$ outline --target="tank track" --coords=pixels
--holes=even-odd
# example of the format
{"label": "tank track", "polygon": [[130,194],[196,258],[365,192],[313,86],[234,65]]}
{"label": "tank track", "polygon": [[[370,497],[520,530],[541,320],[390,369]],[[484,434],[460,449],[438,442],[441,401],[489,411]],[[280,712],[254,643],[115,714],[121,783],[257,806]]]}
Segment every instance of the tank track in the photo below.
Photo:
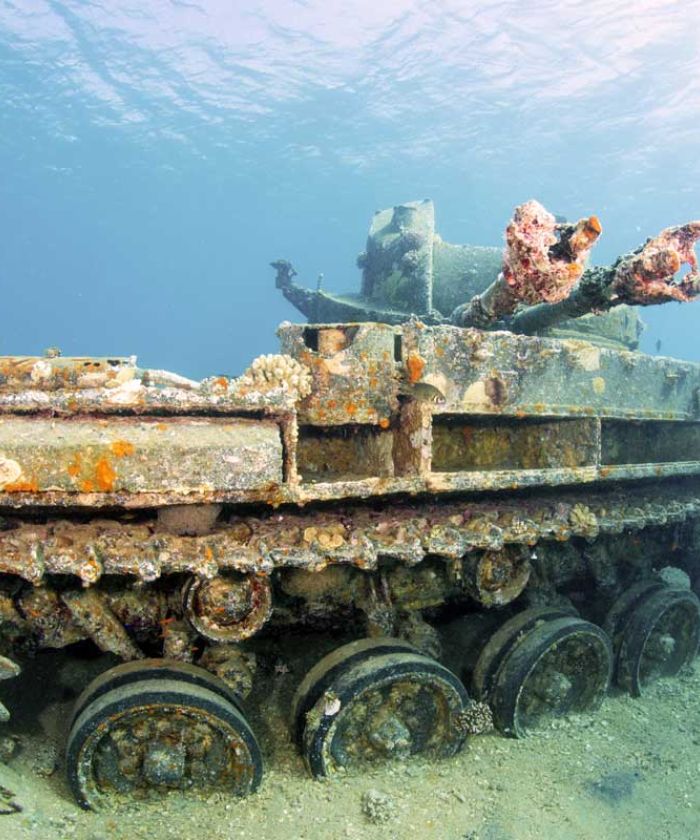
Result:
{"label": "tank track", "polygon": [[373,572],[383,557],[414,567],[429,555],[455,561],[475,549],[497,551],[509,545],[533,546],[541,540],[565,541],[575,536],[593,540],[601,535],[683,522],[700,516],[700,492],[695,481],[691,484],[589,492],[560,492],[554,495],[475,503],[464,499],[434,504],[416,500],[393,504],[382,512],[369,507],[282,510],[259,515],[235,516],[203,536],[178,536],[157,531],[156,519],[138,525],[125,520],[102,519],[81,523],[62,518],[39,524],[8,519],[0,536],[0,574],[14,576],[39,587],[51,575],[74,575],[84,588],[92,586],[104,576],[128,576],[147,584],[167,575],[187,573],[210,579],[227,570],[263,576],[283,567],[317,571],[332,565],[346,565]]}

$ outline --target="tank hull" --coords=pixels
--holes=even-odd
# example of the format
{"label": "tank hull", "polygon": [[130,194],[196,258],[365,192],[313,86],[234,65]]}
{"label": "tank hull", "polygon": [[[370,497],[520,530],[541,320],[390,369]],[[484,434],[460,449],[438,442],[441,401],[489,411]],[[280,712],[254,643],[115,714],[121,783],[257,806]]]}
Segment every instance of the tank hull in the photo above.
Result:
{"label": "tank hull", "polygon": [[[412,698],[407,720],[391,705],[362,750],[403,757],[409,739],[434,739],[436,754],[454,754],[468,731],[484,731],[492,713],[505,734],[522,734],[529,719],[516,704],[527,674],[509,666],[509,645],[520,644],[520,623],[534,634],[517,661],[563,647],[587,657],[591,674],[577,677],[583,696],[600,703],[613,672],[613,651],[624,650],[625,684],[640,690],[644,644],[626,648],[600,628],[612,609],[615,631],[635,605],[613,608],[632,586],[639,586],[647,624],[668,613],[675,622],[661,642],[680,651],[667,667],[680,667],[694,652],[700,613],[693,593],[662,589],[653,575],[670,562],[697,583],[700,548],[700,366],[586,343],[424,324],[414,319],[404,324],[283,325],[280,355],[260,358],[241,376],[194,383],[164,372],[139,370],[133,361],[98,365],[87,379],[81,372],[87,360],[5,359],[8,378],[0,393],[0,637],[3,651],[66,647],[85,640],[129,663],[157,656],[167,661],[168,685],[153,682],[152,665],[135,665],[126,686],[122,672],[110,674],[75,724],[72,772],[79,801],[90,808],[105,793],[90,768],[109,747],[89,734],[115,726],[126,703],[136,732],[150,731],[151,704],[167,728],[173,699],[213,733],[225,722],[248,756],[241,788],[255,788],[262,759],[241,707],[207,683],[193,663],[220,677],[236,698],[251,690],[257,640],[306,627],[331,629],[372,640],[341,648],[308,684],[299,703],[307,711],[295,723],[308,766],[316,776],[335,773],[331,746],[338,735],[329,718],[365,702],[364,695]],[[494,634],[472,669],[480,675],[473,708],[457,675],[438,662],[442,642],[433,624],[454,616],[485,617]],[[138,786],[182,783],[192,764],[155,735],[143,745]],[[110,784],[124,787],[134,780],[133,753],[125,748]],[[431,721],[437,708],[447,709],[437,730],[411,731],[411,720]],[[575,675],[557,672],[557,715]],[[365,737],[363,729],[343,729],[346,756]],[[506,699],[489,695],[491,675]],[[146,708],[139,696],[138,679],[150,698]]]}

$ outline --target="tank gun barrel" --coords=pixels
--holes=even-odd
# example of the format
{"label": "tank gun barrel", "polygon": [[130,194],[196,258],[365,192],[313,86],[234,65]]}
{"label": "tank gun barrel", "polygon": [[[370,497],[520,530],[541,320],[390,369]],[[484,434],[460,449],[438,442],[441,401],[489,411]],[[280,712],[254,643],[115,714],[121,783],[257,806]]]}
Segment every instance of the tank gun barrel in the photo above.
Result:
{"label": "tank gun barrel", "polygon": [[269,263],[276,270],[276,288],[281,290],[286,299],[307,317],[313,320],[315,312],[315,297],[313,292],[302,287],[295,283],[293,278],[298,274],[289,260],[280,259]]}
{"label": "tank gun barrel", "polygon": [[566,298],[583,273],[586,260],[602,229],[596,215],[581,219],[575,224],[561,223],[538,202],[531,200],[517,207],[505,233],[506,246],[503,257],[503,268],[495,281],[484,291],[453,311],[451,319],[457,326],[487,328],[512,315],[520,304],[556,303]]}
{"label": "tank gun barrel", "polygon": [[[621,304],[645,306],[662,304],[671,301],[688,302],[700,295],[700,275],[697,258],[693,250],[695,242],[700,238],[700,220],[681,225],[667,228],[631,253],[620,257],[612,265],[587,269],[568,296],[558,302],[533,306],[518,312],[508,325],[515,332],[529,334],[550,327],[565,319],[576,318],[591,312],[601,313]],[[679,281],[675,276],[684,263],[691,269]]]}

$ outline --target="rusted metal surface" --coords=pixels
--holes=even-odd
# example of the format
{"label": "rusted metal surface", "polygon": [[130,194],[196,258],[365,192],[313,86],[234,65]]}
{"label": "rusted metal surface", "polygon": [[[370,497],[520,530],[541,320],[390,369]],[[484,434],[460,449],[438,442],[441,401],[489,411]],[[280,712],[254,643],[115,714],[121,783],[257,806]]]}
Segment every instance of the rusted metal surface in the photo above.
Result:
{"label": "rusted metal surface", "polygon": [[55,419],[5,416],[0,424],[0,487],[4,494],[55,492],[93,494],[169,494],[224,493],[274,487],[282,483],[283,458],[279,427],[273,421],[217,418],[172,418],[166,423],[159,418],[138,419],[114,417],[107,421],[87,418]]}
{"label": "rusted metal surface", "polygon": [[[346,511],[289,509],[262,516],[237,516],[232,522],[220,524],[210,535],[184,537],[159,533],[155,526],[112,523],[107,526],[73,523],[70,548],[55,549],[59,540],[52,525],[36,526],[28,523],[0,533],[0,574],[16,575],[36,586],[52,574],[74,575],[83,586],[93,585],[104,575],[127,575],[148,582],[168,574],[191,573],[208,580],[225,571],[266,575],[278,568],[324,569],[330,565],[348,565],[367,570],[375,569],[381,557],[393,558],[409,565],[416,565],[429,554],[456,560],[475,549],[500,550],[505,545],[533,545],[542,539],[566,540],[575,535],[593,539],[600,533],[614,533],[700,517],[700,487],[696,481],[666,487],[628,488],[624,491],[563,491],[554,498],[522,498],[490,501],[446,500],[442,503],[398,502],[382,512],[362,507],[354,508],[350,517]],[[87,577],[83,569],[86,555],[98,560]]]}
{"label": "rusted metal surface", "polygon": [[0,627],[2,627],[2,635],[3,639],[10,643],[28,635],[30,631],[30,625],[20,614],[12,596],[7,592],[0,592]]}
{"label": "rusted metal surface", "polygon": [[252,689],[256,665],[255,655],[244,651],[235,645],[215,643],[208,645],[198,664],[209,672],[217,676],[239,697],[244,698],[248,696]]}
{"label": "rusted metal surface", "polygon": [[194,662],[194,654],[197,635],[191,626],[185,621],[172,617],[161,622],[163,647],[163,659],[189,663]]}
{"label": "rusted metal surface", "polygon": [[445,395],[445,403],[434,408],[436,413],[499,414],[514,416],[593,416],[644,419],[699,420],[697,396],[700,385],[700,364],[601,348],[580,340],[558,340],[516,335],[508,332],[487,333],[448,327],[425,328],[415,323],[403,327],[404,363],[408,376],[412,370],[421,372],[417,380],[431,383]]}
{"label": "rusted metal surface", "polygon": [[[263,357],[238,379],[176,387],[144,385],[145,376],[132,380],[136,402],[110,414],[109,395],[121,389],[38,391],[52,418],[6,402],[0,428],[0,502],[8,507],[47,506],[145,508],[171,505],[261,502],[271,505],[403,493],[492,490],[700,473],[700,365],[602,348],[581,341],[544,339],[447,327],[427,327],[415,321],[398,328],[386,325],[286,326],[280,331],[284,355]],[[16,400],[31,393],[0,391],[0,400]],[[426,402],[423,391],[440,397]]]}
{"label": "rusted metal surface", "polygon": [[170,663],[167,674],[153,675],[153,668],[144,667],[144,676],[139,678],[138,672],[127,679],[116,668],[106,674],[116,673],[112,688],[108,684],[86,703],[73,722],[67,744],[66,759],[69,783],[78,802],[85,808],[98,808],[108,803],[111,796],[126,793],[143,798],[170,790],[209,792],[219,790],[239,795],[251,792],[261,782],[262,758],[252,731],[232,700],[207,685],[194,682],[188,672],[178,676],[177,665]]}
{"label": "rusted metal surface", "polygon": [[109,389],[116,388],[134,379],[138,373],[135,357],[125,358],[63,357],[52,355],[40,357],[15,356],[7,357],[0,357],[0,389],[4,392],[37,389],[48,391],[61,390],[78,390],[105,387]]}
{"label": "rusted metal surface", "polygon": [[[565,416],[587,414],[636,418],[697,419],[700,415],[697,392],[700,387],[700,366],[694,363],[595,346],[586,341],[545,339],[502,332],[489,333],[450,327],[428,327],[416,322],[398,327],[385,325],[283,326],[280,330],[282,350],[310,370],[313,391],[298,407],[299,421],[320,424],[379,423],[395,414],[398,399],[407,386],[423,381],[436,384],[447,400],[437,409],[445,413],[458,408],[467,413],[525,413]],[[113,401],[112,389],[6,391],[0,387],[0,409],[5,415],[46,413],[54,416],[134,414],[157,414],[167,419],[173,415],[264,415],[281,418],[293,413],[300,393],[278,388],[267,392],[239,386],[243,378],[205,380],[195,388],[158,388],[137,382],[129,402]],[[342,331],[348,339],[342,348],[325,355],[306,344],[321,341],[326,330]]]}
{"label": "rusted metal surface", "polygon": [[20,592],[16,600],[17,609],[32,631],[26,635],[35,637],[39,646],[50,648],[62,648],[86,638],[88,633],[77,625],[70,610],[57,591],[51,588],[37,585]]}
{"label": "rusted metal surface", "polygon": [[195,575],[188,580],[183,591],[183,611],[191,625],[200,635],[211,641],[229,644],[239,642],[257,633],[269,619],[272,608],[272,594],[270,581],[267,576],[260,574],[250,574],[243,576],[218,576],[211,581]]}
{"label": "rusted metal surface", "polygon": [[[206,412],[211,414],[262,413],[280,414],[292,409],[298,399],[307,395],[309,387],[308,373],[296,360],[275,355],[268,355],[257,358],[242,375],[236,378],[218,376],[195,382],[165,371],[144,370],[136,367],[134,357],[111,380],[105,375],[81,383],[79,388],[60,372],[85,365],[89,360],[78,358],[0,357],[0,368],[11,372],[18,366],[22,369],[38,365],[48,372],[46,378],[9,376],[6,384],[0,383],[0,410],[9,413],[45,413],[67,415],[89,413],[110,414],[181,414]],[[102,360],[96,359],[95,364],[102,364]]]}
{"label": "rusted metal surface", "polygon": [[[417,676],[375,685],[371,669],[320,698],[306,716],[308,761],[326,761],[337,730],[319,731],[337,717],[340,746],[364,758],[408,754],[415,714],[427,714],[450,753],[466,734],[491,723],[486,706],[460,706],[449,719],[431,711],[447,701],[436,677],[442,641],[431,622],[436,614],[464,609],[478,619],[527,607],[600,612],[634,581],[647,579],[672,556],[677,572],[696,580],[700,531],[700,365],[600,346],[634,344],[636,315],[608,319],[596,343],[451,327],[434,307],[434,273],[461,277],[468,254],[436,237],[431,202],[398,206],[375,217],[365,258],[363,297],[379,310],[410,308],[424,321],[397,311],[383,323],[284,324],[279,330],[281,353],[258,357],[242,375],[193,381],[166,371],[139,369],[134,359],[5,357],[0,362],[0,641],[4,648],[64,647],[84,639],[128,662],[161,654],[175,674],[158,680],[147,665],[137,685],[119,681],[77,713],[68,748],[69,778],[79,801],[90,806],[114,788],[140,793],[224,782],[245,793],[258,785],[260,753],[236,699],[252,690],[257,653],[265,660],[265,638],[297,625],[339,628],[419,648]],[[517,301],[558,300],[569,292],[601,227],[593,216],[574,225],[560,222],[529,201],[509,229],[502,279],[480,300],[490,326],[503,316],[515,327]],[[692,298],[698,286],[693,244],[700,227],[669,229],[614,270],[630,301],[642,291]],[[296,288],[290,264],[277,263],[279,288],[322,318],[320,305],[340,303]],[[224,680],[224,695],[211,684],[189,683],[193,662]],[[367,722],[365,704],[354,700],[369,675],[368,702],[381,713]],[[686,260],[692,271],[680,284],[662,273]],[[240,741],[225,762],[220,745]],[[565,694],[574,685],[564,673],[558,685]],[[461,693],[461,682],[447,670],[444,678]],[[231,700],[210,716],[219,696]]]}
{"label": "rusted metal surface", "polygon": [[497,551],[474,552],[468,555],[461,571],[465,586],[474,600],[487,607],[499,606],[510,603],[522,593],[528,582],[530,575],[529,553],[520,546],[509,546]]}
{"label": "rusted metal surface", "polygon": [[75,624],[103,651],[113,653],[124,660],[143,659],[143,654],[128,635],[123,625],[113,613],[102,594],[94,589],[80,591],[66,591],[61,594],[61,599],[68,609]]}
{"label": "rusted metal surface", "polygon": [[[398,384],[395,360],[397,332],[384,324],[312,326],[284,326],[280,331],[282,352],[295,358],[310,370],[313,384],[310,395],[303,401],[299,415],[301,423],[310,422],[329,426],[350,423],[386,425],[398,406]],[[336,341],[328,347],[323,334],[331,331],[335,334],[341,330],[344,337],[342,344]]]}
{"label": "rusted metal surface", "polygon": [[[616,550],[621,550],[626,570],[638,561],[632,557],[641,550],[645,569],[654,562],[654,537],[646,536],[643,529],[663,529],[657,553],[664,560],[680,538],[674,534],[700,520],[700,486],[689,483],[588,493],[564,491],[555,498],[514,498],[489,502],[458,499],[435,504],[418,499],[393,505],[382,511],[369,508],[302,510],[290,508],[267,515],[238,516],[220,520],[210,534],[182,536],[160,532],[156,518],[138,525],[118,520],[72,523],[70,553],[66,545],[67,521],[37,525],[9,520],[0,535],[0,575],[16,582],[3,598],[2,632],[13,626],[40,647],[61,647],[85,638],[127,660],[141,658],[141,641],[152,649],[162,643],[163,656],[184,662],[198,661],[242,694],[250,690],[255,664],[234,644],[220,644],[247,638],[264,625],[275,597],[277,606],[270,623],[272,630],[307,619],[336,621],[341,614],[364,613],[368,634],[397,634],[435,656],[437,639],[418,611],[456,600],[491,608],[512,602],[534,576],[535,597],[555,597],[549,588],[572,564],[563,548],[578,536],[591,546],[579,558],[607,588],[618,580]],[[80,577],[84,555],[101,559],[88,580]],[[615,550],[608,542],[618,535],[625,545]],[[182,596],[182,572],[192,574]],[[56,563],[50,555],[57,546],[62,547]]]}
{"label": "rusted metal surface", "polygon": [[[20,672],[20,669],[18,665],[10,659],[4,656],[0,655],[0,681],[12,678],[18,676]],[[5,706],[0,701],[0,723],[6,722],[9,718],[9,713]]]}
{"label": "rusted metal surface", "polygon": [[420,315],[430,315],[432,308],[433,245],[435,234],[434,209],[431,201],[426,200],[400,205],[375,213],[371,221],[366,250],[360,261],[363,272],[362,294],[365,299],[377,306],[394,310],[414,312]]}
{"label": "rusted metal surface", "polygon": [[222,504],[191,505],[180,505],[166,506],[159,508],[157,514],[159,528],[166,532],[181,535],[195,535],[209,533],[212,529],[222,510]]}

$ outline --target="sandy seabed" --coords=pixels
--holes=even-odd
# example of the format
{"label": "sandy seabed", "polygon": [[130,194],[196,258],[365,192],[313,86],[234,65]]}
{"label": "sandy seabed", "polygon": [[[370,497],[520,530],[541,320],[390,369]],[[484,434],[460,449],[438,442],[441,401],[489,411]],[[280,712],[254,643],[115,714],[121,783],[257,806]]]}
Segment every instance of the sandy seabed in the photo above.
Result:
{"label": "sandy seabed", "polygon": [[437,764],[418,760],[380,766],[361,776],[340,776],[324,783],[311,780],[289,737],[286,715],[291,694],[304,672],[270,667],[249,702],[251,722],[260,739],[267,765],[260,791],[242,801],[219,793],[203,798],[172,793],[163,801],[117,805],[111,812],[85,813],[74,804],[64,778],[61,753],[67,719],[77,692],[110,661],[76,659],[65,653],[44,654],[27,664],[21,677],[2,686],[2,698],[13,711],[13,718],[0,732],[6,763],[0,763],[0,810],[8,811],[10,801],[22,810],[0,816],[0,840],[65,840],[166,840],[228,840],[248,838],[259,840],[338,840],[349,838],[433,838],[441,840],[514,840],[579,838],[627,840],[684,840],[700,836],[700,659],[689,673],[653,684],[641,699],[613,693],[597,713],[552,721],[549,727],[521,741],[493,734],[471,737],[461,755]]}

